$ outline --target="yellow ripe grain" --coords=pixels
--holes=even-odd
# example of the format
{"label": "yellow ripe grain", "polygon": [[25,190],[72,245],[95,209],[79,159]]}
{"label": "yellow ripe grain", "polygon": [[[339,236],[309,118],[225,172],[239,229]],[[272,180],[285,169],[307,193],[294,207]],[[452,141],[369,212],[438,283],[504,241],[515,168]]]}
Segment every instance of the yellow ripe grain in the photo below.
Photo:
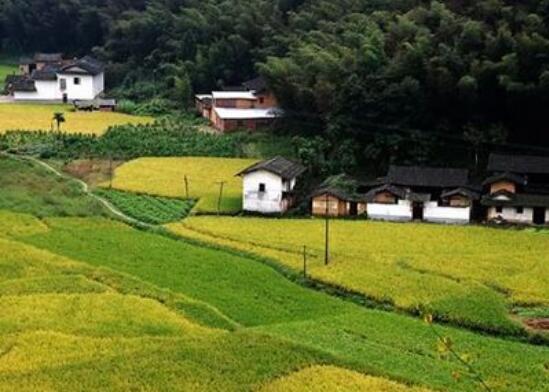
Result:
{"label": "yellow ripe grain", "polygon": [[382,378],[369,376],[356,372],[333,366],[312,366],[312,367],[302,370],[281,378],[270,383],[259,389],[259,392],[305,392],[309,391],[313,392],[361,392],[365,391],[376,392],[426,392],[429,390],[417,387],[411,387]]}
{"label": "yellow ripe grain", "polygon": [[[10,130],[41,130],[48,131],[52,129],[52,120],[54,112],[63,112],[66,120],[61,126],[61,132],[101,135],[107,131],[108,127],[117,125],[132,124],[145,124],[152,123],[153,119],[150,117],[133,116],[121,113],[109,112],[72,112],[70,105],[8,104],[0,104],[0,134]],[[53,128],[56,129],[55,123]]]}
{"label": "yellow ripe grain", "polygon": [[[302,269],[303,262],[302,251],[305,245],[308,250],[308,272],[314,278],[365,294],[378,300],[391,300],[400,308],[414,309],[418,306],[432,306],[459,318],[466,314],[471,323],[501,323],[506,316],[505,303],[549,304],[549,285],[544,281],[549,274],[549,235],[541,235],[526,231],[504,230],[473,226],[464,227],[422,224],[402,224],[362,221],[333,220],[331,224],[330,246],[330,265],[324,266],[324,221],[319,219],[270,219],[202,216],[190,218],[182,222],[166,225],[170,230],[183,236],[230,247],[273,259],[297,271]],[[487,309],[479,310],[472,305],[476,300],[485,302]],[[486,310],[494,312],[487,321]],[[498,307],[491,307],[494,302]]]}
{"label": "yellow ripe grain", "polygon": [[242,179],[234,175],[257,161],[246,159],[210,158],[202,157],[187,157],[185,158],[143,158],[131,161],[123,165],[116,170],[113,187],[122,190],[162,196],[184,198],[186,194],[184,179],[187,175],[189,190],[189,197],[199,200],[194,212],[216,212],[218,199],[220,191],[220,182],[224,182],[221,212],[238,212],[241,208]]}
{"label": "yellow ripe grain", "polygon": [[12,237],[31,235],[44,233],[48,231],[48,227],[41,221],[37,218],[31,215],[15,213],[7,211],[0,210],[0,236],[14,236]]}

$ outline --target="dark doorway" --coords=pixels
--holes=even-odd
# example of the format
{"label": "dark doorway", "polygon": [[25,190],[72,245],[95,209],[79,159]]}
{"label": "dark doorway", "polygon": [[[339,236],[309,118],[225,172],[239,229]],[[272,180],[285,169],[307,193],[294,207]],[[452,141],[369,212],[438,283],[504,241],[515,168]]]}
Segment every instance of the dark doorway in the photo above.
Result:
{"label": "dark doorway", "polygon": [[423,220],[424,216],[424,207],[423,203],[414,203],[413,206],[413,220]]}
{"label": "dark doorway", "polygon": [[357,202],[350,202],[350,209],[349,214],[352,216],[357,216],[358,214],[358,206]]}
{"label": "dark doorway", "polygon": [[68,101],[68,96],[65,92],[65,94],[63,94],[63,103],[65,103],[65,105]]}
{"label": "dark doorway", "polygon": [[546,208],[544,207],[537,207],[535,208],[534,209],[533,220],[534,224],[541,225],[547,224],[546,219]]}

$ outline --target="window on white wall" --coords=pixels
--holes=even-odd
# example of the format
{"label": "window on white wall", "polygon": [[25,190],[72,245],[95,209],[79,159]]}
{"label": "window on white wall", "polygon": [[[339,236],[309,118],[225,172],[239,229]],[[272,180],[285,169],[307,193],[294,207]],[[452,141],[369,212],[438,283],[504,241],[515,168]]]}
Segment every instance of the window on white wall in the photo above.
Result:
{"label": "window on white wall", "polygon": [[66,79],[62,78],[61,80],[60,78],[60,89],[62,90],[66,90],[67,86],[67,82]]}
{"label": "window on white wall", "polygon": [[503,207],[499,206],[500,207],[496,207],[496,212],[498,213],[502,213],[503,211]]}
{"label": "window on white wall", "polygon": [[259,186],[259,192],[262,193],[266,192],[266,184],[264,183],[260,183]]}
{"label": "window on white wall", "polygon": [[522,207],[517,207],[516,209],[516,213],[519,214],[523,214],[524,210],[524,208]]}
{"label": "window on white wall", "polygon": [[81,79],[79,77],[75,77],[74,80],[74,85],[80,85],[81,83]]}

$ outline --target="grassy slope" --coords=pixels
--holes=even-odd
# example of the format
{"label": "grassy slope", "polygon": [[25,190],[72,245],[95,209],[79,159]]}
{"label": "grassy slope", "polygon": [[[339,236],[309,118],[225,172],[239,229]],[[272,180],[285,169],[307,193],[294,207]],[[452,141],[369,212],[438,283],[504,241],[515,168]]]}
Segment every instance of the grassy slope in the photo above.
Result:
{"label": "grassy slope", "polygon": [[41,130],[50,131],[52,124],[52,117],[55,112],[63,112],[65,115],[66,122],[61,125],[61,131],[69,133],[80,133],[100,135],[104,133],[110,126],[132,123],[132,124],[147,123],[153,120],[149,117],[144,117],[132,116],[120,113],[104,112],[70,112],[71,106],[65,105],[15,104],[4,104],[0,106],[0,133],[10,130]]}
{"label": "grassy slope", "polygon": [[270,220],[250,218],[193,217],[182,223],[168,226],[174,231],[186,236],[268,256],[297,270],[302,268],[302,248],[305,244],[311,252],[309,271],[314,277],[373,297],[380,301],[391,300],[399,307],[411,310],[423,307],[439,316],[460,324],[508,333],[516,332],[518,327],[508,316],[511,303],[549,304],[549,288],[543,280],[549,273],[548,254],[549,236],[525,231],[500,230],[478,227],[456,227],[420,224],[396,224],[360,221],[336,221],[332,223],[331,237],[332,263],[326,268],[322,262],[324,223],[319,220]]}
{"label": "grassy slope", "polygon": [[117,168],[113,185],[116,189],[170,197],[185,197],[184,175],[188,177],[189,187],[189,198],[199,199],[194,212],[216,212],[220,188],[219,181],[226,181],[221,207],[222,212],[238,212],[241,208],[241,179],[235,176],[238,172],[254,163],[256,160],[242,159],[210,158],[142,158],[130,162]]}
{"label": "grassy slope", "polygon": [[11,75],[18,72],[18,70],[17,66],[9,64],[4,63],[0,63],[0,90],[3,90],[5,78],[9,75]]}
{"label": "grassy slope", "polygon": [[0,156],[0,209],[7,209],[17,212],[29,213],[38,216],[88,216],[100,214],[102,210],[99,204],[93,200],[84,196],[79,186],[72,183],[68,183],[62,179],[54,178],[46,169],[38,167],[30,162],[18,161]]}

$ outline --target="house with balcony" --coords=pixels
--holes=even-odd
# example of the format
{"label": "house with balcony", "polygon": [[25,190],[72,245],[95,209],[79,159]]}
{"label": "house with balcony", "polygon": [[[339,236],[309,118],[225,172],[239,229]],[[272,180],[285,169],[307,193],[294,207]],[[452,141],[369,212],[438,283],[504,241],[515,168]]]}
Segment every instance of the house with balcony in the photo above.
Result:
{"label": "house with balcony", "polygon": [[305,167],[300,164],[287,159],[283,157],[278,156],[271,159],[259,162],[245,169],[237,174],[243,178],[243,210],[247,212],[266,214],[278,214],[283,213],[293,206],[296,200],[294,191],[298,178],[306,171]]}
{"label": "house with balcony", "polygon": [[487,192],[482,199],[482,204],[486,209],[486,217],[488,221],[505,222],[520,224],[528,224],[545,225],[549,223],[549,157],[499,154],[490,154],[487,170],[490,174],[483,184]]}

